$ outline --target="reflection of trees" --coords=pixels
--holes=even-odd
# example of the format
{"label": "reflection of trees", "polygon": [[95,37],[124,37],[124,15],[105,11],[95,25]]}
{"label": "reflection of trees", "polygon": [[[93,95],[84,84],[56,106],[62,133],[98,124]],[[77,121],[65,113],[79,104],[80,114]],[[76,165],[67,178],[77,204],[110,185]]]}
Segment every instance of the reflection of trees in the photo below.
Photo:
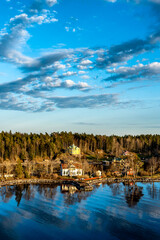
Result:
{"label": "reflection of trees", "polygon": [[17,205],[18,207],[21,201],[22,197],[26,200],[30,200],[34,198],[36,190],[41,195],[45,195],[43,196],[50,199],[54,199],[54,198],[56,194],[56,187],[58,186],[52,185],[37,185],[37,190],[35,185],[25,184],[24,185],[8,186],[0,188],[0,194],[1,200],[4,202],[8,202],[15,194],[15,199],[17,203]]}
{"label": "reflection of trees", "polygon": [[[108,183],[107,185],[111,188],[113,196],[119,195],[120,194],[124,192],[126,201],[129,207],[134,207],[139,201],[143,195],[142,191],[143,189],[143,187],[140,187],[131,183],[129,183],[134,185],[128,185],[128,182],[127,184],[123,183],[124,184],[121,183]],[[123,185],[126,187],[124,189]]]}
{"label": "reflection of trees", "polygon": [[17,205],[18,207],[21,201],[22,197],[22,195],[25,200],[29,200],[33,198],[34,198],[34,187],[31,185],[27,184],[25,185],[19,185],[15,186],[15,199],[17,203]]}
{"label": "reflection of trees", "polygon": [[7,203],[11,198],[14,194],[15,191],[13,186],[6,186],[1,188],[0,189],[0,195],[3,202]]}
{"label": "reflection of trees", "polygon": [[140,187],[136,185],[132,185],[134,186],[125,186],[125,198],[127,203],[129,207],[133,207],[137,205],[137,204],[140,200],[141,198],[144,194],[142,193],[143,187]]}
{"label": "reflection of trees", "polygon": [[15,188],[15,199],[17,203],[17,206],[19,206],[21,199],[23,194],[22,194],[24,186],[22,185],[17,185]]}
{"label": "reflection of trees", "polygon": [[[0,188],[0,195],[1,199],[3,202],[7,202],[14,196],[18,206],[20,205],[21,201],[22,198],[28,201],[29,200],[34,198],[37,191],[39,195],[43,196],[48,199],[54,199],[57,192],[57,186],[48,184],[33,185],[25,184],[27,185],[8,186]],[[114,196],[121,194],[124,192],[126,201],[129,207],[134,207],[140,200],[143,195],[142,190],[144,189],[143,188],[136,185],[127,185],[120,183],[113,183],[111,184],[107,184],[110,188]],[[86,192],[84,191],[76,191],[74,190],[72,185],[69,189],[67,185],[67,191],[66,193],[65,188],[60,190],[63,194],[64,199],[64,203],[67,205],[72,205],[76,203],[80,203],[83,200],[85,200],[93,194],[99,186],[95,186],[93,191]],[[153,199],[158,198],[156,199],[160,199],[160,189],[157,188],[153,182],[151,185],[147,186],[148,193]]]}
{"label": "reflection of trees", "polygon": [[123,189],[122,185],[120,184],[122,183],[110,183],[112,184],[108,183],[107,185],[111,188],[113,196],[115,196],[122,193]]}
{"label": "reflection of trees", "polygon": [[152,199],[156,199],[160,200],[160,188],[156,188],[158,187],[154,185],[156,184],[153,182],[149,185],[147,185],[147,188],[148,194]]}
{"label": "reflection of trees", "polygon": [[23,185],[9,186],[2,187],[0,190],[0,195],[3,202],[8,202],[15,194],[15,199],[17,203],[17,205],[18,207],[21,201],[22,197],[22,196],[27,200],[31,200],[29,199],[34,198],[34,193],[33,186],[28,184],[27,185]]}
{"label": "reflection of trees", "polygon": [[38,185],[37,190],[39,194],[44,196],[45,197],[49,199],[52,199],[53,200],[56,194],[57,190],[57,186],[55,185],[44,185],[40,184],[42,185]]}
{"label": "reflection of trees", "polygon": [[24,186],[24,191],[23,196],[25,199],[26,200],[30,200],[34,198],[35,190],[34,191],[34,186],[29,184],[25,185]]}

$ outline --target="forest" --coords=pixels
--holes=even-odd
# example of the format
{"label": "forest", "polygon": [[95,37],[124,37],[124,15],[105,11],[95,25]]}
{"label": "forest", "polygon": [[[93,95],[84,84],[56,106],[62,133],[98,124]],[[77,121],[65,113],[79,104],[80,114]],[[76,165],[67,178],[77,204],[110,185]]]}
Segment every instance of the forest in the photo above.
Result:
{"label": "forest", "polygon": [[119,157],[123,152],[125,150],[137,153],[141,158],[152,157],[159,157],[160,153],[160,135],[143,135],[135,136],[127,135],[122,137],[113,135],[111,136],[101,135],[97,135],[82,133],[83,134],[68,132],[54,132],[50,134],[47,133],[43,134],[29,133],[31,134],[15,132],[15,133],[2,131],[0,134],[0,163],[7,160],[14,161],[18,158],[22,160],[32,160],[38,158],[54,160],[58,154],[65,152],[68,146],[74,143],[76,146],[80,147],[82,153],[89,153],[94,152],[98,149],[103,150],[107,155]]}

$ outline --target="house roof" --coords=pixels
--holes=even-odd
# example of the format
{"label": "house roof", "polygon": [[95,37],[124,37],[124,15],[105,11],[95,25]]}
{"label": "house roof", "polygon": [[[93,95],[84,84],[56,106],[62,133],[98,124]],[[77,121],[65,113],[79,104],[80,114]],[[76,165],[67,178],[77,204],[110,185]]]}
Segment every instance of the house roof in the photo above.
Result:
{"label": "house roof", "polygon": [[67,169],[75,167],[77,169],[82,169],[82,165],[78,163],[73,164],[69,164],[65,163],[66,164],[61,164],[62,168],[63,169]]}
{"label": "house roof", "polygon": [[72,145],[67,148],[74,149],[72,148],[76,149],[79,149],[79,147],[78,147],[73,144],[74,145]]}

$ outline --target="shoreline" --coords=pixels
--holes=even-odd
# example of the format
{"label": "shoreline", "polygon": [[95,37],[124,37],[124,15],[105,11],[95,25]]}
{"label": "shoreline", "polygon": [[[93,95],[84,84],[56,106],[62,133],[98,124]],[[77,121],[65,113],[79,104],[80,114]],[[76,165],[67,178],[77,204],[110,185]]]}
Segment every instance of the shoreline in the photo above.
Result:
{"label": "shoreline", "polygon": [[88,185],[95,185],[98,183],[111,183],[109,184],[116,183],[125,183],[138,182],[147,183],[156,182],[160,182],[160,178],[130,178],[132,179],[124,178],[125,179],[119,178],[98,178],[100,179],[93,180],[89,180],[85,181],[85,180],[82,181],[74,179],[73,180],[57,179],[24,179],[8,180],[0,181],[0,187],[7,186],[19,185],[26,184],[54,184],[58,185],[65,184],[70,184],[74,185],[82,183],[86,183]]}

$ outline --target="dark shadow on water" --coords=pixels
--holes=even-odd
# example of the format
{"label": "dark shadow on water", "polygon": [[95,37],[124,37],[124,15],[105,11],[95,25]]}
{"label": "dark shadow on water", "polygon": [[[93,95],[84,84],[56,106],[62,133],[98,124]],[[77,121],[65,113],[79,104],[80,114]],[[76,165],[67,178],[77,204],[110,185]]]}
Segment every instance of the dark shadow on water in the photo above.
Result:
{"label": "dark shadow on water", "polygon": [[144,195],[143,192],[143,187],[137,186],[137,184],[132,182],[128,184],[122,183],[116,183],[108,184],[112,192],[113,196],[118,196],[122,194],[122,195],[124,194],[126,202],[128,206],[129,207],[133,207],[137,205],[137,204]]}
{"label": "dark shadow on water", "polygon": [[[90,239],[95,240],[99,239],[118,240],[137,240],[141,239],[148,240],[153,239],[158,240],[160,232],[158,222],[157,213],[160,209],[157,205],[152,204],[155,199],[159,199],[159,195],[160,185],[156,184],[144,184],[135,183],[126,184],[118,183],[114,184],[108,184],[94,187],[93,191],[89,192],[79,191],[73,186],[69,185],[55,186],[57,185],[25,185],[2,187],[0,190],[0,195],[1,203],[4,202],[4,212],[1,208],[0,229],[0,239],[13,240],[43,239],[47,240],[57,239],[55,240],[64,239]],[[147,212],[143,204],[137,207],[142,198],[148,208]],[[148,195],[152,201],[148,201]],[[151,219],[151,225],[147,222]],[[22,237],[18,237],[20,232]],[[140,212],[141,218],[138,217]],[[147,199],[144,198],[147,194]]]}
{"label": "dark shadow on water", "polygon": [[125,194],[126,203],[127,203],[129,207],[133,207],[137,205],[141,198],[144,196],[143,191],[143,187],[140,187],[135,184],[136,185],[129,186],[125,186],[124,192]]}

